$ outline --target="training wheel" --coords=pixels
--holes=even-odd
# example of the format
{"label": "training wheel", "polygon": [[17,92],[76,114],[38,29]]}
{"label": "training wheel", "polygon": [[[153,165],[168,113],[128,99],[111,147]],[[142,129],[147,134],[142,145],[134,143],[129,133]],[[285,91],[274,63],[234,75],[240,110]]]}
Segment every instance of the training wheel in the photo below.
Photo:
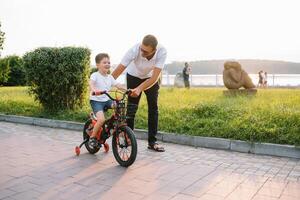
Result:
{"label": "training wheel", "polygon": [[108,143],[104,143],[104,151],[106,154],[109,150],[109,144]]}
{"label": "training wheel", "polygon": [[80,154],[80,149],[77,145],[75,148],[75,152],[78,157]]}

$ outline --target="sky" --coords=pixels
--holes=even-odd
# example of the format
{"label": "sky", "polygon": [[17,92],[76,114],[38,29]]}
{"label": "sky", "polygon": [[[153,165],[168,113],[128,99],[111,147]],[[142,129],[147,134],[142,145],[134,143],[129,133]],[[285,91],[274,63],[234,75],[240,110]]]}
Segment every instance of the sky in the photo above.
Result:
{"label": "sky", "polygon": [[150,34],[155,35],[168,52],[167,63],[174,61],[186,61],[220,59],[262,59],[300,62],[300,14],[299,10],[300,4],[297,0],[149,0],[34,0],[0,0],[0,13],[1,29],[5,34],[5,41],[1,56],[16,54],[21,56],[25,53],[39,47],[45,47],[80,46],[90,48],[92,52],[92,64],[94,64],[94,57],[97,53],[106,52],[111,56],[112,63],[118,64],[128,49],[142,40],[143,36]]}

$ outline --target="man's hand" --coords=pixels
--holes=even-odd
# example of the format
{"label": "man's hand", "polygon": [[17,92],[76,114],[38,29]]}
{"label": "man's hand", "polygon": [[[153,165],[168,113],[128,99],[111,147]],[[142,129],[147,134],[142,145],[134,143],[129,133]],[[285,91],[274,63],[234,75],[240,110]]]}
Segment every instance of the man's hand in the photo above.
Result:
{"label": "man's hand", "polygon": [[136,88],[131,90],[130,96],[133,97],[137,97],[141,94],[142,90],[138,87]]}

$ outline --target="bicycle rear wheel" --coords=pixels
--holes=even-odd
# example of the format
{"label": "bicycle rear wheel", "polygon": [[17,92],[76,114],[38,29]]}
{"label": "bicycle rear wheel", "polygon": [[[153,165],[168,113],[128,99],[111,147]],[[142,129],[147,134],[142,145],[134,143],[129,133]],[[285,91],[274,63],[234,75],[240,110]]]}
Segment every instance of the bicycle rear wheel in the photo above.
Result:
{"label": "bicycle rear wheel", "polygon": [[127,126],[123,126],[119,128],[119,130],[113,135],[112,142],[112,148],[114,156],[117,161],[121,166],[126,167],[127,167],[133,164],[136,158],[137,154],[137,144],[136,139],[132,130]]}
{"label": "bicycle rear wheel", "polygon": [[[87,139],[87,138],[89,139],[90,137],[87,132],[90,128],[92,130],[93,125],[92,124],[92,120],[90,119],[87,121],[86,122],[84,126],[83,133],[83,140]],[[98,147],[94,147],[89,145],[89,142],[87,142],[86,141],[85,146],[87,150],[90,154],[94,154],[98,152],[100,148]]]}

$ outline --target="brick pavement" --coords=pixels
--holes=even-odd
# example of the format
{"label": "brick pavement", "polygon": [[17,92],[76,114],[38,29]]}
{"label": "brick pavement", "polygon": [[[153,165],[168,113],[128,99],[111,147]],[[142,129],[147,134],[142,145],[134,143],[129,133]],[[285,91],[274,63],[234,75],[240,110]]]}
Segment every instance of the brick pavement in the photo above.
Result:
{"label": "brick pavement", "polygon": [[136,162],[129,168],[120,167],[115,160],[111,151],[106,154],[101,150],[95,155],[89,155],[83,146],[80,157],[74,156],[74,147],[82,141],[82,136],[81,132],[10,123],[0,122],[0,199],[23,199],[112,199],[169,199],[180,200],[189,199],[216,200],[220,199],[237,200],[249,199],[258,200],[263,199],[300,200],[300,160],[296,159],[257,155],[201,148],[196,148],[172,144],[164,144],[167,151],[163,153],[152,152],[146,149],[146,141],[138,140],[138,154]]}

